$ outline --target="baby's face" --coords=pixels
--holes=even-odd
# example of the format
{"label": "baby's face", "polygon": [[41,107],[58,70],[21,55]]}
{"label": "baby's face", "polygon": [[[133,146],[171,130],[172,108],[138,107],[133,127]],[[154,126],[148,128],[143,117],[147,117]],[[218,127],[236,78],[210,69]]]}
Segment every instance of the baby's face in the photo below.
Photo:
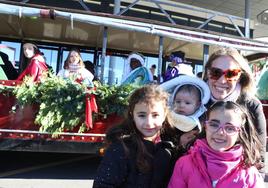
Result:
{"label": "baby's face", "polygon": [[179,114],[188,116],[194,114],[195,111],[200,107],[200,103],[198,99],[195,95],[190,94],[189,92],[181,91],[177,93],[174,99],[173,106],[174,113],[175,112]]}

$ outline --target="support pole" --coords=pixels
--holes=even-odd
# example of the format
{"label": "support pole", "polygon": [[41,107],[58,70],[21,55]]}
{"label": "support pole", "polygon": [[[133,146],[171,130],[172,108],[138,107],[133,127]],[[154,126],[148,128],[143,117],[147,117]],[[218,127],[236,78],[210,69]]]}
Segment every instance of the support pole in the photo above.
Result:
{"label": "support pole", "polygon": [[[108,85],[112,85],[115,84],[115,73],[114,71],[116,63],[117,58],[115,56],[111,55],[110,58],[109,66],[108,81]],[[114,7],[113,14],[116,15],[120,12],[120,8],[121,0],[114,0]]]}
{"label": "support pole", "polygon": [[100,79],[103,84],[104,82],[104,74],[105,60],[106,54],[107,42],[108,36],[107,38],[108,28],[106,27],[104,27],[103,36],[102,50],[101,63],[101,68]]}
{"label": "support pole", "polygon": [[90,10],[84,2],[83,0],[79,0],[79,4],[87,11],[91,11]]}
{"label": "support pole", "polygon": [[251,15],[250,8],[251,6],[250,1],[252,0],[245,0],[245,25],[244,23],[245,29],[245,36],[246,38],[250,38],[250,13]]}
{"label": "support pole", "polygon": [[203,47],[203,70],[201,71],[204,71],[204,68],[209,58],[209,45],[204,44]]}
{"label": "support pole", "polygon": [[163,38],[161,35],[159,38],[159,50],[158,65],[158,72],[157,70],[158,74],[158,82],[161,82],[162,72],[162,64],[163,58],[162,60],[163,54]]}
{"label": "support pole", "polygon": [[57,59],[57,63],[56,72],[57,74],[63,67],[63,65],[61,64],[63,64],[62,60],[63,54],[63,48],[61,45],[58,49]]}

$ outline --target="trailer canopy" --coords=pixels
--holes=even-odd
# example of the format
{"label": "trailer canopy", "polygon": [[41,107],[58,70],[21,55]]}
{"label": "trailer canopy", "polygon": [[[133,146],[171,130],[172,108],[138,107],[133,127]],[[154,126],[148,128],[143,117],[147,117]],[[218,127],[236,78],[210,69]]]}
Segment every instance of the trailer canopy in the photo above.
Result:
{"label": "trailer canopy", "polygon": [[159,36],[164,37],[163,48],[163,55],[169,54],[175,50],[181,50],[185,52],[188,58],[195,59],[202,59],[203,44],[210,45],[213,49],[217,46],[227,46],[236,48],[242,50],[268,53],[268,44],[263,42],[240,37],[236,37],[220,33],[212,32],[200,29],[196,29],[165,23],[126,16],[118,16],[109,14],[95,13],[83,11],[78,11],[63,9],[52,9],[52,7],[38,6],[34,6],[28,7],[15,4],[8,4],[0,3],[0,22],[1,28],[0,33],[0,37],[5,38],[41,41],[44,42],[70,44],[91,47],[102,48],[104,26],[108,28],[107,45],[108,49],[131,51],[139,51],[144,53],[159,54]]}

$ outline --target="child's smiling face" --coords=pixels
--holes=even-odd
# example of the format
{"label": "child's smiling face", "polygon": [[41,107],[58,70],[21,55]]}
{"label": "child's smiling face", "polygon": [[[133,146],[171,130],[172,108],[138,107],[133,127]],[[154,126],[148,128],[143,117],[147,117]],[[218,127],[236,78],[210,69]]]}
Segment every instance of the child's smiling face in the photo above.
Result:
{"label": "child's smiling face", "polygon": [[164,106],[165,106],[163,101],[154,101],[153,103],[149,104],[143,102],[139,103],[136,104],[133,111],[133,117],[136,127],[141,133],[144,137],[146,139],[150,140],[157,136],[159,132],[166,117],[166,112]]}
{"label": "child's smiling face", "polygon": [[[209,128],[207,124],[206,126],[206,138],[208,143],[211,148],[217,151],[225,151],[233,147],[237,141],[239,135],[239,131],[237,131],[231,135],[226,133],[224,126],[216,130],[218,131],[212,132]],[[214,127],[219,125],[228,126],[235,126],[236,128],[240,128],[243,123],[242,117],[238,115],[235,111],[236,110],[228,110],[220,108],[214,110],[210,112],[208,121],[213,123]]]}

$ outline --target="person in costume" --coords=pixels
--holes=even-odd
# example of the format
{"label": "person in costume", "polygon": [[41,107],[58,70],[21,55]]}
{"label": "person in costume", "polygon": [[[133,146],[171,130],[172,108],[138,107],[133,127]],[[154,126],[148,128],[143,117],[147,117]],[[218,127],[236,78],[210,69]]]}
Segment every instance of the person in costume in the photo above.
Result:
{"label": "person in costume", "polygon": [[178,76],[181,74],[185,74],[186,71],[188,75],[191,71],[192,76],[193,75],[192,71],[192,67],[189,65],[184,62],[186,62],[185,57],[185,53],[181,51],[175,51],[174,53],[173,51],[169,57],[169,59],[171,62],[168,66],[166,71],[164,75],[164,82],[165,82]]}
{"label": "person in costume", "polygon": [[33,81],[40,81],[43,76],[45,77],[47,76],[48,68],[46,64],[45,59],[43,55],[40,51],[37,46],[31,43],[25,43],[23,46],[23,51],[25,62],[24,60],[21,64],[21,69],[24,69],[17,79],[18,81],[22,81],[26,76],[28,76],[32,77]]}
{"label": "person in costume", "polygon": [[121,85],[131,84],[140,85],[148,84],[153,82],[153,76],[149,70],[145,67],[144,66],[144,59],[142,55],[138,53],[132,53],[128,56],[127,60]]}

